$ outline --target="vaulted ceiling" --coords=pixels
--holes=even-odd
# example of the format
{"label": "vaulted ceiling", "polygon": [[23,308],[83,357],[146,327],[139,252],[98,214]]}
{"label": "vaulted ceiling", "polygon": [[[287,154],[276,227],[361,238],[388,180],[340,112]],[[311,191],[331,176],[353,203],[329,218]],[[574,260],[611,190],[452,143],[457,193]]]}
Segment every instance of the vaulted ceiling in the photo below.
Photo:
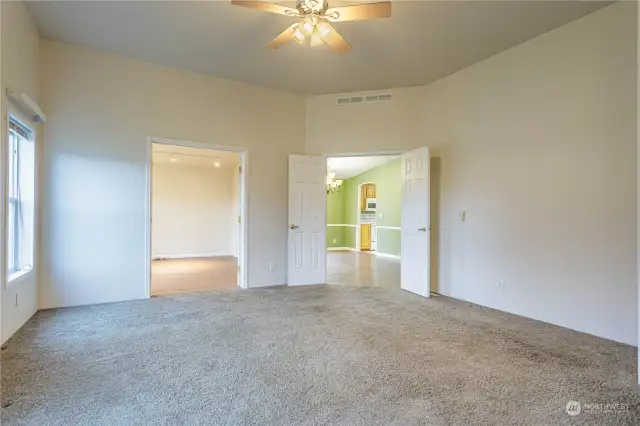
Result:
{"label": "vaulted ceiling", "polygon": [[[276,51],[265,48],[265,44],[294,22],[293,18],[232,6],[227,0],[214,1],[57,1],[27,2],[27,6],[43,37],[83,45],[124,56],[282,90],[305,94],[336,93],[421,85],[427,84],[520,43],[605,6],[607,2],[581,1],[393,1],[392,18],[370,21],[335,23],[335,27],[354,48],[347,54],[335,54],[325,46],[311,48],[291,43]],[[363,3],[328,0],[331,6]]]}

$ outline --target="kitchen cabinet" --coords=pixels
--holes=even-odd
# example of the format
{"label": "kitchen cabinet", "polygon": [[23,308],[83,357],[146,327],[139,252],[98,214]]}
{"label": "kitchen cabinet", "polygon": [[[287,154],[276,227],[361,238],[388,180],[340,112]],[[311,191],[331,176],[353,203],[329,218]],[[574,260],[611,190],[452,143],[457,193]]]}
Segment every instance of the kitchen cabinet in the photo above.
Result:
{"label": "kitchen cabinet", "polygon": [[360,193],[361,201],[361,210],[364,211],[365,209],[366,203],[366,199],[369,198],[376,198],[376,185],[374,184],[363,184],[361,187],[361,195]]}
{"label": "kitchen cabinet", "polygon": [[371,224],[361,224],[360,227],[360,246],[361,250],[371,250]]}
{"label": "kitchen cabinet", "polygon": [[366,198],[376,198],[376,188],[375,184],[367,184],[366,186],[365,184],[366,190]]}

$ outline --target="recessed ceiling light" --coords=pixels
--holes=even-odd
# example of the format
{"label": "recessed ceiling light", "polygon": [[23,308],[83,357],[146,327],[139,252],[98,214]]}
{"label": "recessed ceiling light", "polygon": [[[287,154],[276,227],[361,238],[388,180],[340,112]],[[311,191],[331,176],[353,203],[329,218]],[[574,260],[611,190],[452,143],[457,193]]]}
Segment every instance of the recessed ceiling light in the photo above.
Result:
{"label": "recessed ceiling light", "polygon": [[216,162],[218,161],[214,162],[213,161],[214,167],[219,168],[221,164],[219,163],[221,162]]}
{"label": "recessed ceiling light", "polygon": [[178,158],[172,157],[168,160],[171,162],[177,162],[178,160]]}

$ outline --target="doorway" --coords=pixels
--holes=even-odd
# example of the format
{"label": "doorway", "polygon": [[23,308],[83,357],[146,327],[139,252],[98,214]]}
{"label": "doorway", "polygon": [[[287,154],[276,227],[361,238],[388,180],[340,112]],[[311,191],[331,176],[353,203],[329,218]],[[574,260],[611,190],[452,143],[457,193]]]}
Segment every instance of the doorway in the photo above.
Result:
{"label": "doorway", "polygon": [[327,179],[326,268],[326,284],[352,286],[371,286],[398,289],[402,286],[400,281],[402,184],[401,158],[398,154],[382,155],[327,157]]}
{"label": "doorway", "polygon": [[149,142],[148,173],[148,239],[147,243],[149,264],[147,292],[148,297],[172,294],[219,290],[229,291],[246,287],[246,222],[245,218],[246,194],[244,187],[246,152],[235,148],[212,146],[190,142],[155,138],[151,138]]}

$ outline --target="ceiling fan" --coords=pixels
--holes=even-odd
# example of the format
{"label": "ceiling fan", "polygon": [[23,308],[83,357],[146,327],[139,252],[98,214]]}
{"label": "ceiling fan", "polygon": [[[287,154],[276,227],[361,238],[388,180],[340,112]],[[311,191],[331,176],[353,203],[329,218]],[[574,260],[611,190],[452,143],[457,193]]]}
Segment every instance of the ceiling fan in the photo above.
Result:
{"label": "ceiling fan", "polygon": [[341,53],[348,52],[352,48],[337,31],[328,22],[338,22],[384,18],[391,17],[391,5],[390,1],[333,8],[329,8],[327,0],[297,0],[295,9],[260,1],[230,0],[233,5],[256,9],[268,12],[294,17],[301,18],[300,22],[292,25],[267,44],[268,48],[276,49],[291,40],[312,46],[327,44],[333,51]]}

